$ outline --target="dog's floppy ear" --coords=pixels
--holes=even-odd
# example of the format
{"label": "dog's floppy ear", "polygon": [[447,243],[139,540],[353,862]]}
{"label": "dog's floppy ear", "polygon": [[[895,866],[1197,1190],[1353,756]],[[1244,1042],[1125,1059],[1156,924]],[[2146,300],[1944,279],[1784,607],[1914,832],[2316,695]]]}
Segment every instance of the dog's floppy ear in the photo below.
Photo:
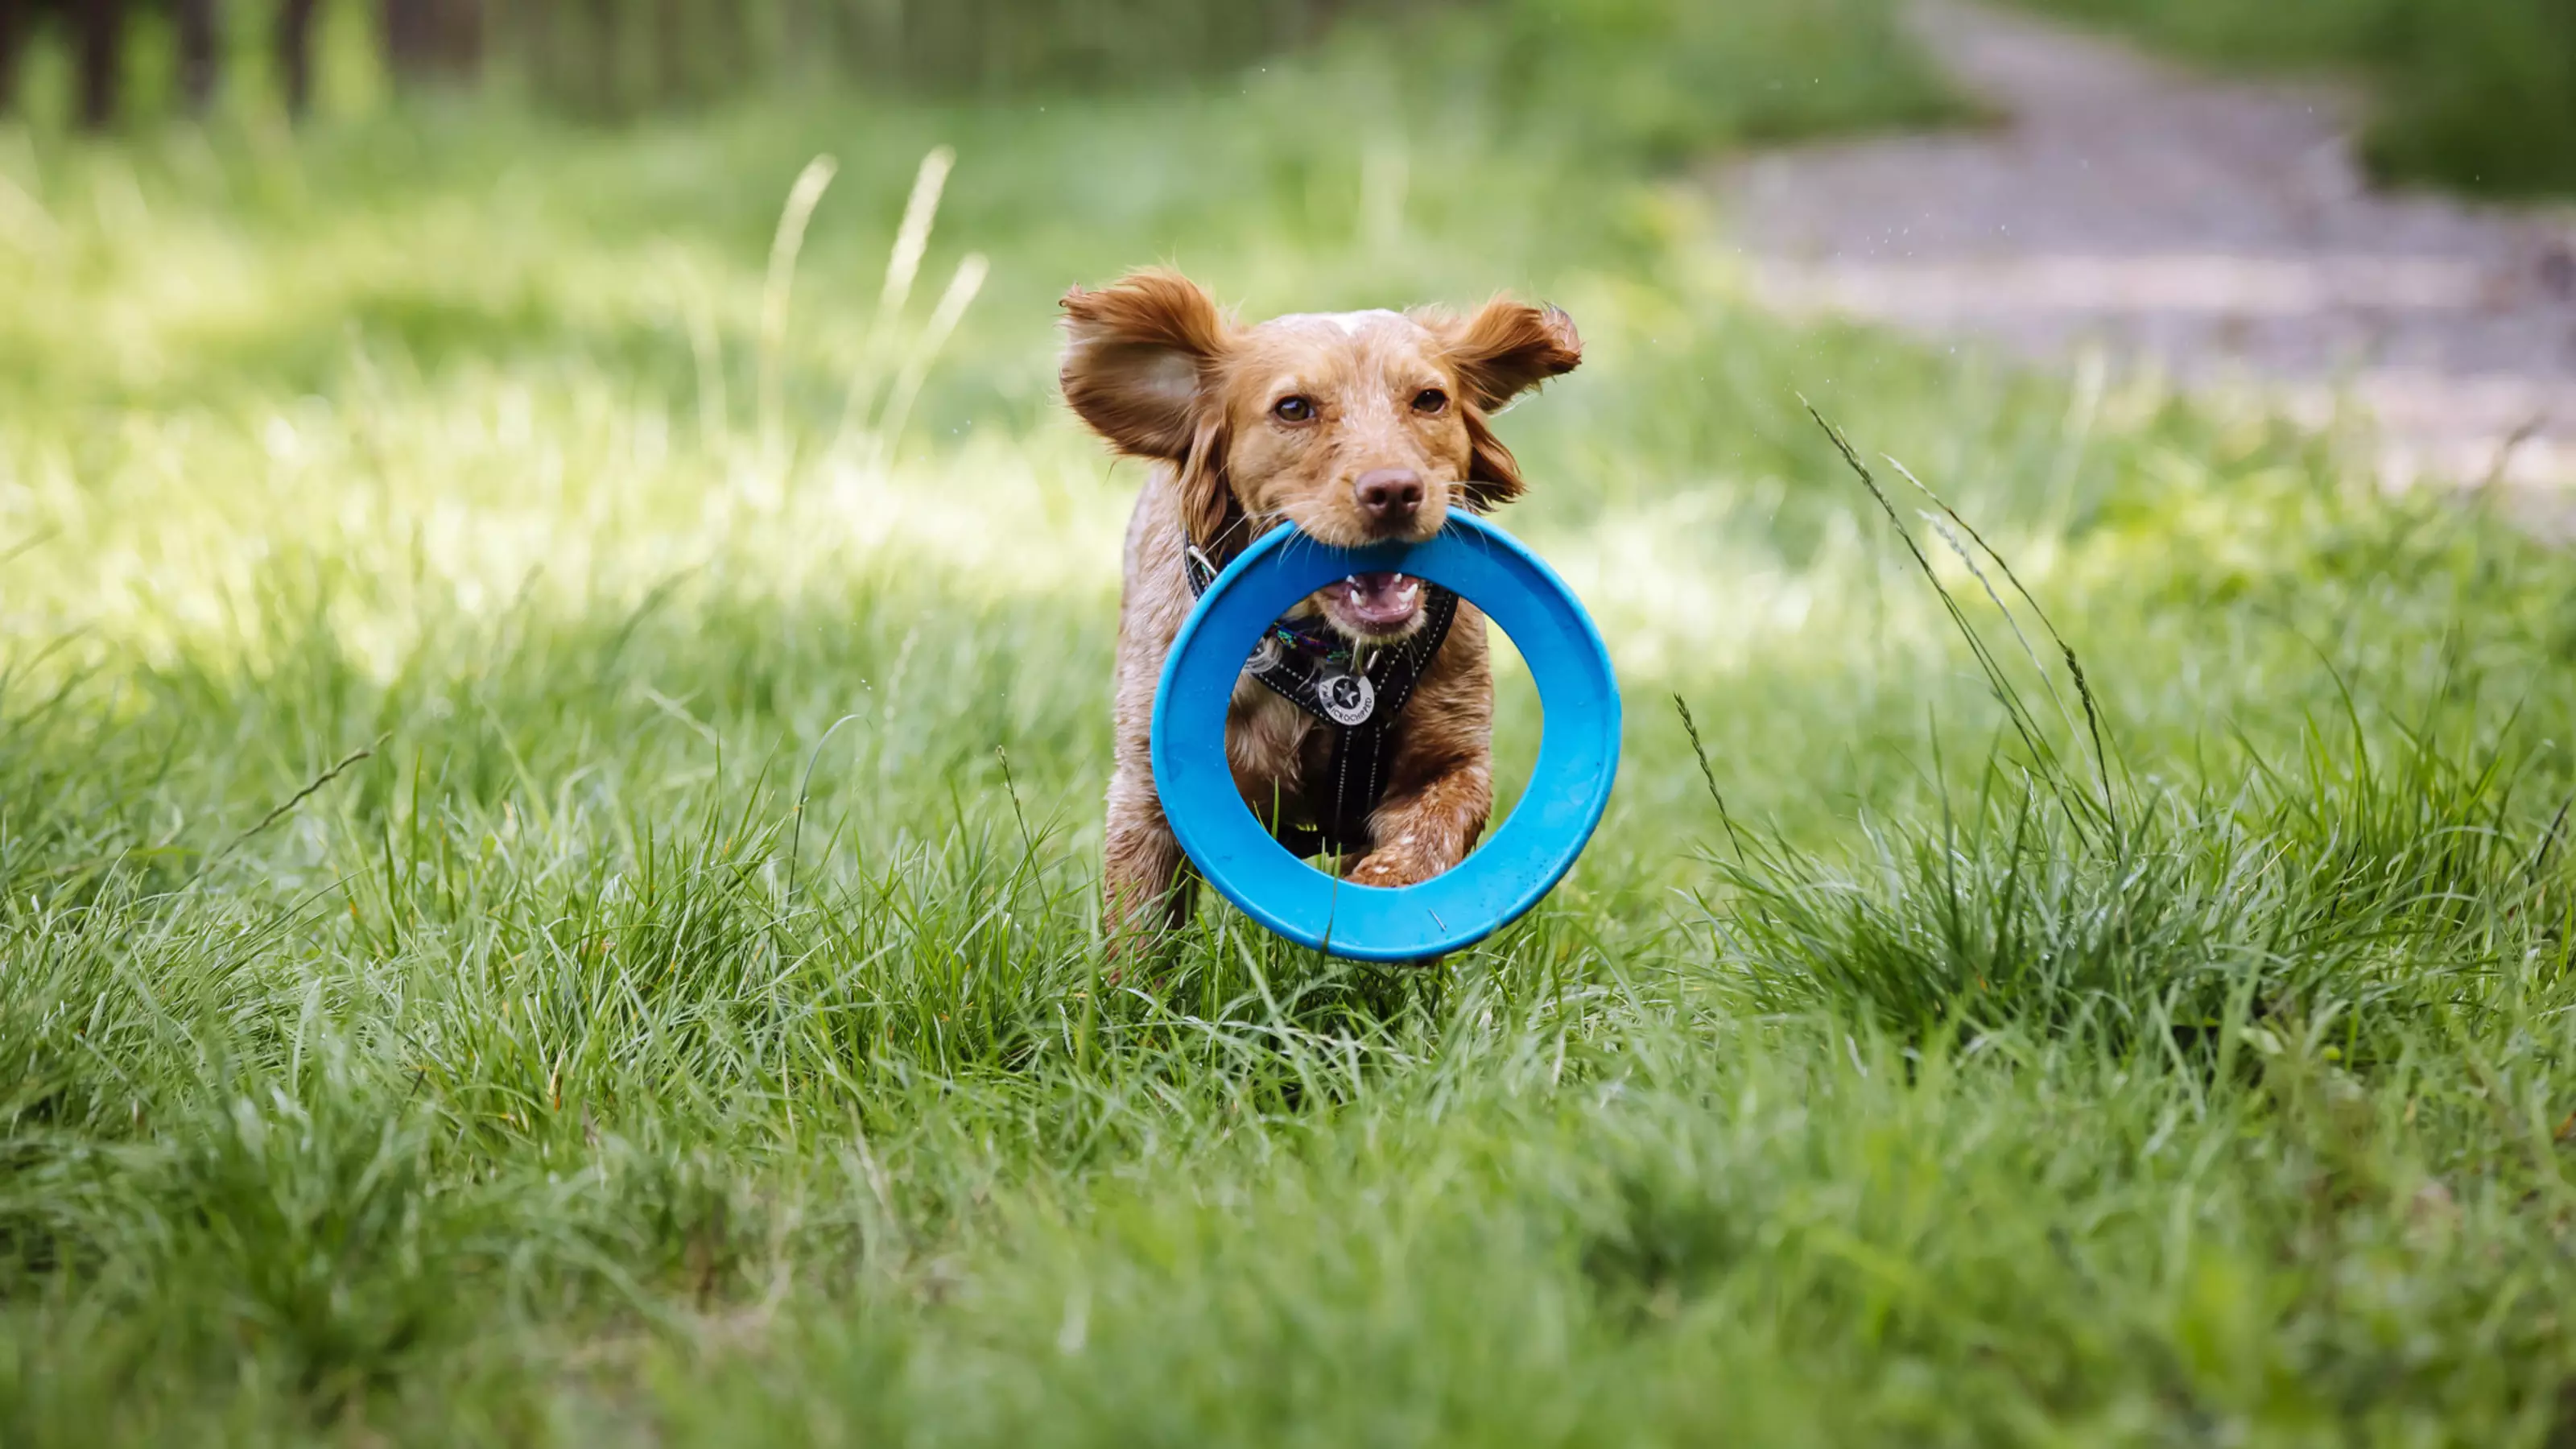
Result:
{"label": "dog's floppy ear", "polygon": [[1203,398],[1210,396],[1210,372],[1227,347],[1231,328],[1205,291],[1175,271],[1157,268],[1136,271],[1104,290],[1071,289],[1062,299],[1068,337],[1059,377],[1067,403],[1095,430],[1126,454],[1179,462],[1190,451]]}
{"label": "dog's floppy ear", "polygon": [[1136,271],[1104,290],[1071,289],[1062,299],[1068,337],[1059,375],[1065,400],[1084,421],[1123,453],[1176,464],[1186,521],[1194,539],[1212,539],[1224,526],[1232,501],[1224,474],[1226,438],[1213,375],[1230,342],[1232,326],[1203,289],[1175,271],[1157,268]]}
{"label": "dog's floppy ear", "polygon": [[1481,510],[1515,498],[1525,489],[1514,459],[1492,431],[1486,419],[1527,389],[1574,369],[1581,361],[1581,339],[1570,316],[1553,306],[1539,307],[1496,297],[1468,319],[1447,326],[1448,354],[1470,405],[1463,411],[1472,450],[1465,489],[1470,503]]}
{"label": "dog's floppy ear", "polygon": [[1582,341],[1569,315],[1552,306],[1538,307],[1498,297],[1450,329],[1448,353],[1473,406],[1487,414],[1501,409],[1522,391],[1576,368],[1581,360]]}

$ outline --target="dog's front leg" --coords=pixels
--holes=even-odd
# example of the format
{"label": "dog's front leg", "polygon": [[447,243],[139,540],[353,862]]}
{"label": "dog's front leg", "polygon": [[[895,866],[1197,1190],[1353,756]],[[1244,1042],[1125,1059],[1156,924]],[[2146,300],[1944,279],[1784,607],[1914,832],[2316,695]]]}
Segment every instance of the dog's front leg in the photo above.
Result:
{"label": "dog's front leg", "polygon": [[1472,850],[1490,817],[1492,688],[1482,614],[1463,603],[1451,632],[1399,720],[1389,762],[1387,792],[1370,818],[1371,851],[1350,869],[1346,878],[1372,886],[1397,887],[1417,883],[1454,867]]}
{"label": "dog's front leg", "polygon": [[1115,770],[1108,794],[1103,879],[1103,926],[1109,954],[1113,959],[1149,945],[1187,920],[1191,903],[1190,882],[1185,875],[1183,854],[1163,814],[1147,761],[1121,761]]}
{"label": "dog's front leg", "polygon": [[1390,794],[1371,818],[1372,849],[1351,870],[1348,878],[1362,884],[1392,888],[1419,883],[1454,867],[1472,850],[1487,822],[1491,807],[1490,765],[1485,759],[1461,760],[1405,794]]}
{"label": "dog's front leg", "polygon": [[1181,527],[1174,488],[1167,472],[1157,472],[1141,494],[1128,531],[1116,662],[1112,777],[1107,791],[1103,871],[1102,927],[1111,959],[1150,949],[1189,917],[1192,889],[1183,854],[1162,809],[1151,765],[1151,719],[1164,658],[1192,603],[1181,554]]}

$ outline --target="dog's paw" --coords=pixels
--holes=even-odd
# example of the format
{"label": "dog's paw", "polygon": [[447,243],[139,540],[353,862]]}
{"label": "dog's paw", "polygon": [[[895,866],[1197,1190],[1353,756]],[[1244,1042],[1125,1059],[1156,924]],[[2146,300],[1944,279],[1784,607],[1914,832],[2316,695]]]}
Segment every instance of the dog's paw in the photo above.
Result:
{"label": "dog's paw", "polygon": [[1425,860],[1412,852],[1396,849],[1381,849],[1370,853],[1347,871],[1345,878],[1355,883],[1376,887],[1395,888],[1416,884],[1440,873],[1446,866]]}

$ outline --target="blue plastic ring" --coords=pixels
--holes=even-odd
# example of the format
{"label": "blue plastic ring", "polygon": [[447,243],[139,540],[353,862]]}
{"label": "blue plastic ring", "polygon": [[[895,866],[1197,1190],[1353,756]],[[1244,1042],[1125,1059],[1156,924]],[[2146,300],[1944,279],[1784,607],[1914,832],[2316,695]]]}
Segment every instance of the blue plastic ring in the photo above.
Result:
{"label": "blue plastic ring", "polygon": [[[1151,762],[1164,815],[1199,874],[1245,914],[1286,939],[1345,958],[1384,962],[1421,960],[1472,944],[1523,915],[1560,881],[1582,851],[1606,809],[1620,753],[1621,709],[1614,671],[1598,631],[1570,589],[1524,545],[1481,519],[1454,511],[1442,531],[1427,541],[1341,549],[1317,543],[1285,523],[1252,545],[1215,579],[1179,632],[1164,664],[1151,725]],[[1529,786],[1502,825],[1460,865],[1424,883],[1390,889],[1342,881],[1301,861],[1270,835],[1238,793],[1223,745],[1228,705],[1250,650],[1272,621],[1322,586],[1356,572],[1396,571],[1441,584],[1471,601],[1503,628],[1530,668],[1544,706],[1540,747]]]}

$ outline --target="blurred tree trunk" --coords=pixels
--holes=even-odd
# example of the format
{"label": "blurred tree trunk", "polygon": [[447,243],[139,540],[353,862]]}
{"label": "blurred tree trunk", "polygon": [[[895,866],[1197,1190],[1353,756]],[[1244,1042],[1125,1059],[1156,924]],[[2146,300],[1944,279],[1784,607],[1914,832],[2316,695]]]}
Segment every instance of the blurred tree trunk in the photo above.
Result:
{"label": "blurred tree trunk", "polygon": [[430,13],[435,0],[383,0],[382,39],[386,54],[387,68],[399,83],[413,82],[434,68],[432,58],[434,17]]}
{"label": "blurred tree trunk", "polygon": [[442,23],[439,30],[439,50],[444,67],[450,75],[462,79],[471,79],[479,72],[484,52],[486,22],[482,0],[443,0],[439,7]]}
{"label": "blurred tree trunk", "polygon": [[483,50],[483,18],[480,0],[383,0],[383,37],[388,68],[399,84],[412,85],[426,80],[469,81],[479,68]]}
{"label": "blurred tree trunk", "polygon": [[624,110],[626,97],[623,82],[623,6],[619,0],[587,0],[582,7],[587,24],[573,47],[571,62],[582,77],[592,110],[597,114],[615,116]]}
{"label": "blurred tree trunk", "polygon": [[76,62],[79,86],[79,110],[81,125],[94,131],[112,125],[118,106],[122,70],[125,11],[123,0],[83,0],[74,7]]}
{"label": "blurred tree trunk", "polygon": [[286,107],[291,116],[300,118],[309,112],[312,95],[312,31],[317,0],[281,0],[276,17],[276,42]]}
{"label": "blurred tree trunk", "polygon": [[666,101],[689,95],[697,78],[690,53],[689,38],[690,27],[687,0],[654,0],[653,55],[654,85],[658,98]]}
{"label": "blurred tree trunk", "polygon": [[664,104],[708,100],[742,84],[748,78],[744,60],[747,39],[759,19],[744,5],[715,0],[652,0],[644,101]]}
{"label": "blurred tree trunk", "polygon": [[5,115],[14,105],[18,69],[28,20],[26,0],[0,0],[0,115]]}
{"label": "blurred tree trunk", "polygon": [[187,107],[192,113],[202,115],[212,100],[217,74],[218,48],[215,0],[172,0],[180,91]]}

